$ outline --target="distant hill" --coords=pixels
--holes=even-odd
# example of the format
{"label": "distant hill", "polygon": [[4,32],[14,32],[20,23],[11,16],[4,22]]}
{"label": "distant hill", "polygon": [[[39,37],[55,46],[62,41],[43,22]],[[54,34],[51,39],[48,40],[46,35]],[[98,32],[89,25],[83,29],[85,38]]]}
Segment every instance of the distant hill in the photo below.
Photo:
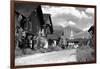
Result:
{"label": "distant hill", "polygon": [[68,38],[70,37],[72,31],[73,35],[73,36],[81,32],[82,32],[82,30],[78,28],[77,27],[72,25],[69,25],[65,27],[64,30],[64,36]]}
{"label": "distant hill", "polygon": [[91,37],[91,36],[88,31],[84,31],[79,33],[75,35],[74,34],[74,38],[87,38]]}
{"label": "distant hill", "polygon": [[58,36],[61,36],[64,31],[64,28],[61,26],[53,26],[54,32],[52,33]]}
{"label": "distant hill", "polygon": [[90,36],[89,32],[87,31],[89,30],[84,31],[79,28],[75,25],[69,25],[63,28],[62,26],[54,26],[54,30],[53,34],[58,35],[56,36],[61,36],[64,31],[64,37],[69,39],[69,38],[71,35],[71,30],[73,33],[73,38],[89,38]]}
{"label": "distant hill", "polygon": [[61,26],[53,26],[53,29],[56,30],[62,30],[65,29]]}

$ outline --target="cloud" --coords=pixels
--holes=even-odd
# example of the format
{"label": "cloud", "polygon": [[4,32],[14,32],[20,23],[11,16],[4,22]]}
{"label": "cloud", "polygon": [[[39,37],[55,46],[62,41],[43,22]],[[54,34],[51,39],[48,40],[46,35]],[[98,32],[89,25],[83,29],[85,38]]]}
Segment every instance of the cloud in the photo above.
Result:
{"label": "cloud", "polygon": [[87,31],[90,27],[86,27],[88,28],[84,28],[83,31]]}
{"label": "cloud", "polygon": [[83,11],[81,11],[81,18],[88,18],[88,15]]}
{"label": "cloud", "polygon": [[63,27],[65,27],[69,25],[75,25],[79,28],[83,30],[87,28],[88,28],[93,25],[94,21],[93,16],[89,14],[93,14],[94,12],[94,10],[90,8],[81,8],[85,10],[79,10],[77,6],[76,8],[74,7],[70,7],[58,6],[54,6],[42,5],[42,9],[43,13],[46,13],[51,14],[51,17],[53,25],[59,25]]}
{"label": "cloud", "polygon": [[94,14],[94,8],[87,8],[85,11],[90,14]]}
{"label": "cloud", "polygon": [[57,14],[71,14],[76,17],[80,18],[84,17],[88,17],[83,10],[82,12],[78,10],[74,7],[63,7],[65,6],[60,7],[56,6],[52,6],[42,5],[43,14],[44,13],[54,14],[51,16],[55,16]]}
{"label": "cloud", "polygon": [[75,25],[77,24],[72,21],[67,22],[70,24],[68,25]]}
{"label": "cloud", "polygon": [[62,20],[64,21],[59,21],[55,23],[53,23],[57,26],[59,26],[59,25],[63,27],[65,27],[69,25],[71,25],[75,26],[77,24],[72,21],[66,21]]}
{"label": "cloud", "polygon": [[66,27],[68,23],[66,20],[62,19],[54,20],[56,19],[52,20],[54,26],[59,26],[59,25],[63,27]]}
{"label": "cloud", "polygon": [[[52,19],[53,25],[63,25],[64,28],[65,26],[70,25],[70,23],[72,23],[73,22],[73,24],[75,24],[75,22],[77,22],[79,19],[71,14],[58,14],[54,16],[51,16]],[[69,22],[71,22],[69,23]]]}

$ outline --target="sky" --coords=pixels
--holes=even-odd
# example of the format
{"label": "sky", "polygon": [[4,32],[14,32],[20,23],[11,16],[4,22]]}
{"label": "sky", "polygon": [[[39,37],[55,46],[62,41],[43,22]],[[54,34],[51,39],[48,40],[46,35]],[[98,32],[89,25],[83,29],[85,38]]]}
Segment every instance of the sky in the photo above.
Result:
{"label": "sky", "polygon": [[60,6],[56,6],[42,5],[42,9],[43,13],[47,14],[51,14],[51,19],[54,27],[55,26],[60,26],[65,27],[69,25],[72,25],[77,27],[84,31],[89,29],[94,23],[94,8],[85,8],[81,7],[83,8],[78,7],[74,7]]}

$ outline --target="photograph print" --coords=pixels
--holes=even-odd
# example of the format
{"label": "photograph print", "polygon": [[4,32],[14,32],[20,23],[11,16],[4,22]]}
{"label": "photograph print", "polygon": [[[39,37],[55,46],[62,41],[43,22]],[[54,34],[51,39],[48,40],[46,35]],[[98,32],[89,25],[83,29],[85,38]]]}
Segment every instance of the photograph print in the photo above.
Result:
{"label": "photograph print", "polygon": [[34,4],[15,3],[14,15],[15,21],[15,66],[32,65],[44,64],[48,64],[67,63],[71,63],[75,62],[77,63],[86,62],[86,63],[95,61],[95,29],[95,8],[83,7],[65,6],[52,5],[46,4]]}

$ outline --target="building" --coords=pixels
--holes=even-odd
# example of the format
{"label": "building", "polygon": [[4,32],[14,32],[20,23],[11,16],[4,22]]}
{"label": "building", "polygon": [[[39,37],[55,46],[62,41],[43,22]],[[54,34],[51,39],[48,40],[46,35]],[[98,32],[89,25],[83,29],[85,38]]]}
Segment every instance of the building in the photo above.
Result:
{"label": "building", "polygon": [[93,27],[92,25],[88,31],[93,38],[94,30],[94,25]]}
{"label": "building", "polygon": [[45,23],[44,26],[45,30],[45,34],[53,34],[53,27],[51,19],[51,15],[49,14],[43,14],[43,18]]}
{"label": "building", "polygon": [[[26,42],[22,44],[27,44],[27,46],[25,45],[22,46],[26,46],[26,47],[30,45],[31,45],[32,48],[36,42],[37,44],[38,41],[39,40],[33,37],[39,37],[37,38],[41,37],[45,37],[45,39],[48,34],[52,34],[53,32],[52,22],[51,19],[50,14],[44,14],[43,15],[42,10],[40,5],[28,5],[24,4],[26,5],[22,4],[24,5],[20,4],[17,4],[16,7],[16,12],[15,10],[16,15],[14,15],[18,18],[16,18],[16,22],[15,23],[16,27],[22,28],[22,33],[23,31],[25,35],[26,35],[24,39],[22,40],[26,41]],[[27,42],[28,41],[30,42]]]}

